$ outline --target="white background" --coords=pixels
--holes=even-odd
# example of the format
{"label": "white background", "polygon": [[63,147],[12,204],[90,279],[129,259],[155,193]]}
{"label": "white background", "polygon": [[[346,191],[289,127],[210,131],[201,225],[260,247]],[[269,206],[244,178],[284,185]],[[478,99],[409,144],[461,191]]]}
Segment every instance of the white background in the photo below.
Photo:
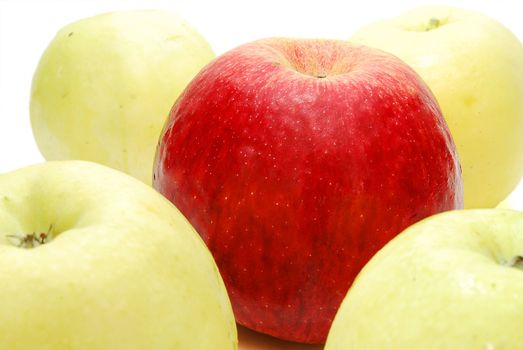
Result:
{"label": "white background", "polygon": [[[217,55],[248,41],[265,37],[282,36],[346,39],[365,23],[396,15],[417,5],[441,3],[478,10],[499,20],[523,41],[523,0],[425,1],[379,1],[373,0],[353,1],[349,0],[291,1],[280,0],[246,1],[218,0],[214,1],[194,0],[149,1],[117,0],[98,1],[94,0],[0,0],[0,173],[43,160],[33,139],[29,119],[29,94],[32,75],[42,53],[58,29],[73,21],[103,12],[126,9],[147,8],[164,8],[177,12],[196,28],[209,42]],[[518,193],[514,198],[523,205],[523,186],[519,186]]]}

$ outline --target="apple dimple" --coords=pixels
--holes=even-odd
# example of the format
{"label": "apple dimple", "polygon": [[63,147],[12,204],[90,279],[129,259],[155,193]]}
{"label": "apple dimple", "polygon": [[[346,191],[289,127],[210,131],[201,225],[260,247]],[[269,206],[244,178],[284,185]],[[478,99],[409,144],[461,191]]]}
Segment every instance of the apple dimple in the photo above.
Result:
{"label": "apple dimple", "polygon": [[353,55],[349,53],[344,43],[333,40],[328,41],[316,39],[302,39],[298,40],[265,41],[267,46],[277,51],[281,61],[278,65],[282,66],[297,72],[305,76],[322,79],[348,73],[351,71],[354,62],[350,59]]}
{"label": "apple dimple", "polygon": [[[62,188],[50,188],[48,184],[49,179],[36,176],[31,181],[29,188],[24,191],[24,184],[20,181],[15,181],[0,195],[0,245],[10,247],[24,249],[33,249],[44,245],[48,245],[56,238],[72,229],[82,225],[83,219],[92,213],[81,210],[85,205],[91,205],[94,201],[81,195],[77,198],[69,194]],[[68,203],[60,206],[50,205],[50,202]]]}
{"label": "apple dimple", "polygon": [[[51,242],[56,234],[52,223],[47,225],[47,229],[40,229],[40,225],[38,225],[39,228],[35,230],[28,230],[26,226],[25,228],[20,227],[19,223],[14,225],[9,225],[9,220],[4,220],[4,226],[2,231],[6,232],[3,236],[2,244],[4,245],[27,249],[35,248],[48,243]],[[4,195],[2,197],[0,209],[5,208],[12,208],[15,201],[10,196]],[[14,221],[19,221],[18,218],[14,218]]]}

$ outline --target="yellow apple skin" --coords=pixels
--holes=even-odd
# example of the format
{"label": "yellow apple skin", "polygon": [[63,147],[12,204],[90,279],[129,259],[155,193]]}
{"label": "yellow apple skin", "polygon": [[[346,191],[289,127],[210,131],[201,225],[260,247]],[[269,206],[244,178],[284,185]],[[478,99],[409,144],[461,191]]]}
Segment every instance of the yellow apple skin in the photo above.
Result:
{"label": "yellow apple skin", "polygon": [[33,133],[40,151],[47,160],[83,159],[97,162],[125,172],[150,185],[152,181],[152,165],[158,139],[165,120],[173,104],[188,83],[204,65],[214,58],[214,54],[205,40],[181,18],[167,11],[153,10],[141,10],[109,13],[87,18],[66,26],[58,32],[43,54],[34,74],[31,95],[30,111]]}
{"label": "yellow apple skin", "polygon": [[[237,337],[232,309],[223,283],[213,259],[199,236],[174,206],[151,188],[129,176],[104,166],[84,161],[57,161],[32,166],[0,175],[0,317],[0,349],[19,350],[135,350],[237,349]],[[51,224],[52,240],[33,248],[19,247],[19,237],[33,233],[47,233]]]}
{"label": "yellow apple skin", "polygon": [[394,54],[413,67],[429,86],[439,102],[456,144],[462,167],[464,180],[465,208],[494,207],[510,193],[518,183],[523,172],[523,47],[520,41],[500,23],[482,14],[467,10],[441,6],[417,8],[396,18],[381,21],[364,27],[352,36],[351,41],[376,47]]}
{"label": "yellow apple skin", "polygon": [[369,350],[395,350],[416,349],[433,350],[520,349],[523,324],[523,259],[514,259],[523,255],[523,213],[511,210],[493,209],[471,209],[442,213],[424,220],[412,226],[399,235],[378,252],[361,271],[342,304],[335,318],[326,343],[326,350],[364,349]]}

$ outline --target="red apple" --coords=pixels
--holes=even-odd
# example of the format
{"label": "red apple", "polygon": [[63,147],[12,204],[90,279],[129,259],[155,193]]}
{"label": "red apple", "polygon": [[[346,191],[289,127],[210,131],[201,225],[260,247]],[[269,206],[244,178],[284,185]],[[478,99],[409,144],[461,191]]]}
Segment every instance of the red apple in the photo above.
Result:
{"label": "red apple", "polygon": [[352,281],[363,266],[384,244],[412,223],[436,213],[463,207],[463,190],[461,172],[453,141],[433,95],[412,69],[395,57],[378,50],[334,40],[299,40],[278,38],[253,42],[232,50],[213,61],[198,74],[175,104],[162,134],[155,162],[154,186],[179,208],[202,236],[216,259],[230,296],[237,321],[249,328],[284,339],[308,343],[323,343],[333,318]]}

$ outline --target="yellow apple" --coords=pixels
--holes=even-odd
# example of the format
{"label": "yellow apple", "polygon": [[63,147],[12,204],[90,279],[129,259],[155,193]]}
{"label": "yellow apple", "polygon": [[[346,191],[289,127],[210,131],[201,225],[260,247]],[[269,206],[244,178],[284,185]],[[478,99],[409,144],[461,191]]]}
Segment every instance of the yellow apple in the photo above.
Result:
{"label": "yellow apple", "polygon": [[326,343],[325,350],[408,350],[467,350],[522,349],[521,336],[523,328],[523,213],[511,210],[493,209],[476,209],[448,212],[428,218],[410,227],[391,241],[375,255],[361,271],[344,300],[335,318]]}
{"label": "yellow apple", "polygon": [[166,117],[177,97],[197,72],[215,56],[204,38],[179,17],[167,11],[153,10],[141,10],[109,13],[80,20],[61,29],[45,51],[34,74],[30,103],[31,122],[35,139],[43,156],[49,160],[82,159],[98,162],[128,173],[148,184],[152,184],[152,165],[157,142]]}
{"label": "yellow apple", "polygon": [[232,309],[223,283],[211,255],[198,235],[178,210],[152,188],[129,176],[104,166],[84,161],[57,161],[32,166],[0,175],[0,314],[0,349],[19,350],[142,350],[146,349],[163,350],[232,350],[237,348],[236,331]]}
{"label": "yellow apple", "polygon": [[523,45],[513,34],[500,23],[482,14],[467,10],[442,6],[418,8],[394,18],[380,21],[365,27],[353,35],[351,41],[376,47],[394,54],[413,67],[429,86],[439,102],[456,144],[463,171],[466,208],[494,207],[512,191],[518,183],[523,172]]}

